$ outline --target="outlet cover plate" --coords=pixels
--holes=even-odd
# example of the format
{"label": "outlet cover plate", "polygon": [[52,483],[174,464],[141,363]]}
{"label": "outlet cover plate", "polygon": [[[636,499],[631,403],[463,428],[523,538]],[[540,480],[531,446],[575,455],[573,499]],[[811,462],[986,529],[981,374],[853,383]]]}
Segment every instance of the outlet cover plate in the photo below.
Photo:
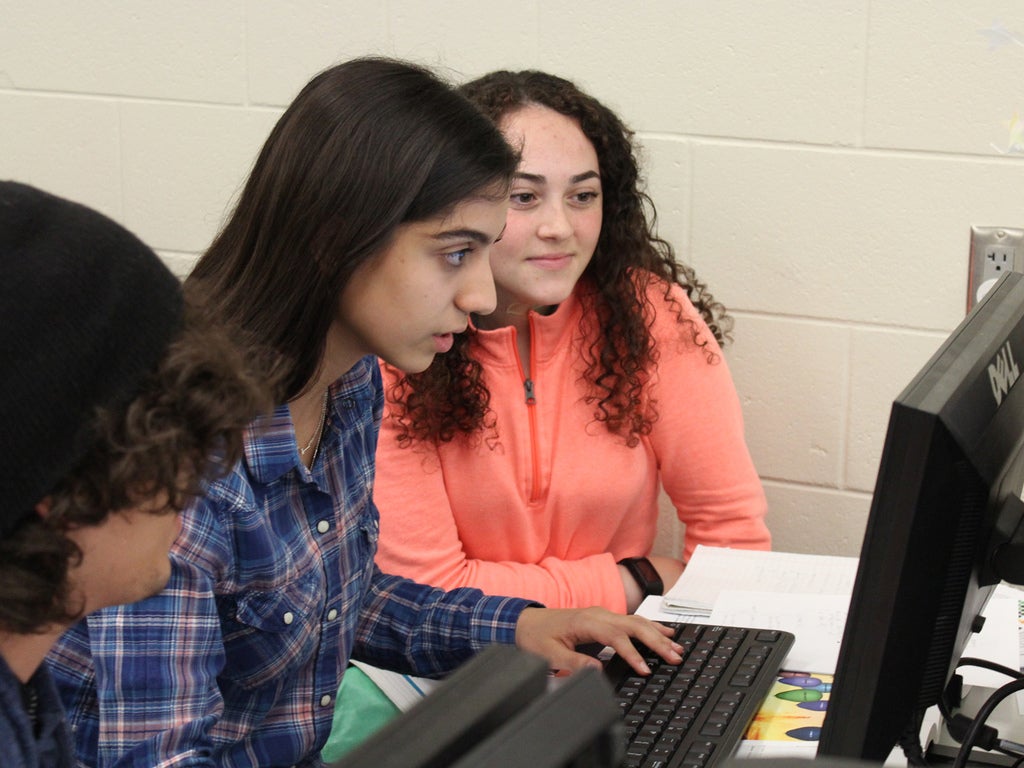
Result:
{"label": "outlet cover plate", "polygon": [[988,226],[972,226],[968,284],[967,311],[970,311],[1004,273],[1008,271],[1024,272],[1024,229],[1008,227]]}

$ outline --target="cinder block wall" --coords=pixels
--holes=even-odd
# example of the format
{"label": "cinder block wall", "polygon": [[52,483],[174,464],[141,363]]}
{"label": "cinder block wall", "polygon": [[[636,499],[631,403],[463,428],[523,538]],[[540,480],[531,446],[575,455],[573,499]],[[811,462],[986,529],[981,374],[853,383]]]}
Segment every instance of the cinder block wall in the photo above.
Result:
{"label": "cinder block wall", "polygon": [[[364,53],[394,54],[438,67],[456,80],[497,68],[544,68],[575,80],[617,109],[638,133],[662,231],[738,318],[728,359],[743,400],[751,449],[767,489],[777,549],[854,555],[858,550],[891,400],[965,312],[969,229],[972,224],[1024,226],[1024,6],[1017,0],[864,0],[804,1],[682,0],[493,3],[476,0],[318,0],[114,1],[0,0],[0,177],[23,180],[98,207],[141,235],[182,275],[215,233],[264,138],[285,105],[313,74],[334,62]],[[677,527],[666,518],[659,549],[674,551]]]}

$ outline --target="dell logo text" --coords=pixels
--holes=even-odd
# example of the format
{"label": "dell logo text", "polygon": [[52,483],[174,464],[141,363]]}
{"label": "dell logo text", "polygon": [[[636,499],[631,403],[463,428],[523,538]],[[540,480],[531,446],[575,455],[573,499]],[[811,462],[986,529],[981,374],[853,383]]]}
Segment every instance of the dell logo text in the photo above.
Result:
{"label": "dell logo text", "polygon": [[1009,341],[1007,341],[988,366],[988,372],[993,394],[997,405],[1001,404],[1002,400],[1020,376],[1020,369],[1013,356]]}

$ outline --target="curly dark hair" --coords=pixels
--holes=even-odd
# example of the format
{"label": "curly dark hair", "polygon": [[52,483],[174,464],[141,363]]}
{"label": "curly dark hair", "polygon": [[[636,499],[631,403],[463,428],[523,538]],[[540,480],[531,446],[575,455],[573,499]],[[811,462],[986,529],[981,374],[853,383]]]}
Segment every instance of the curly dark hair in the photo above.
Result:
{"label": "curly dark hair", "polygon": [[80,561],[81,551],[66,533],[77,528],[99,524],[118,511],[129,509],[150,498],[167,495],[166,515],[181,511],[191,498],[200,494],[206,481],[228,470],[241,457],[243,427],[256,415],[271,408],[275,400],[271,355],[255,345],[243,343],[242,337],[209,319],[195,294],[186,299],[184,330],[170,343],[158,366],[145,379],[135,397],[123,407],[97,409],[90,430],[95,437],[84,459],[50,492],[51,509],[45,517],[27,513],[13,533],[0,539],[0,630],[23,634],[44,631],[54,625],[66,625],[81,617],[81,605],[74,605],[68,580],[69,569]]}
{"label": "curly dark hair", "polygon": [[[691,268],[677,261],[672,246],[656,234],[656,209],[643,188],[631,131],[614,112],[567,80],[541,71],[496,71],[463,85],[460,90],[499,126],[504,117],[528,105],[542,105],[574,120],[595,149],[600,165],[603,222],[595,252],[582,278],[594,288],[582,293],[585,324],[595,318],[604,332],[583,355],[586,367],[584,378],[592,384],[588,402],[595,402],[595,420],[603,422],[611,433],[624,435],[628,445],[635,446],[657,418],[655,403],[642,395],[658,358],[650,329],[654,313],[646,298],[649,286],[663,282],[665,295],[693,344],[704,350],[710,364],[718,354],[710,348],[699,324],[685,315],[670,294],[674,284],[681,286],[721,346],[730,340],[732,320]],[[489,413],[489,393],[482,379],[481,365],[471,356],[472,331],[458,336],[451,352],[436,358],[428,371],[402,376],[388,399],[400,427],[399,442],[405,446],[416,440],[449,441],[459,434],[472,434],[495,425]]]}

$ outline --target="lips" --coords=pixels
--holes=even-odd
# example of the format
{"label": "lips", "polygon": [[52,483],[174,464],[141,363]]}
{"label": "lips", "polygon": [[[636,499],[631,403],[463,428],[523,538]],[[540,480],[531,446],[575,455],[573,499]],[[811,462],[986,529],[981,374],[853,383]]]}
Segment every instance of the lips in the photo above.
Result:
{"label": "lips", "polygon": [[555,270],[565,268],[572,260],[572,255],[567,253],[552,254],[530,257],[526,260],[532,265],[542,269]]}
{"label": "lips", "polygon": [[437,334],[433,335],[435,349],[438,354],[442,354],[447,352],[452,348],[454,341],[454,336],[451,332],[444,334]]}

